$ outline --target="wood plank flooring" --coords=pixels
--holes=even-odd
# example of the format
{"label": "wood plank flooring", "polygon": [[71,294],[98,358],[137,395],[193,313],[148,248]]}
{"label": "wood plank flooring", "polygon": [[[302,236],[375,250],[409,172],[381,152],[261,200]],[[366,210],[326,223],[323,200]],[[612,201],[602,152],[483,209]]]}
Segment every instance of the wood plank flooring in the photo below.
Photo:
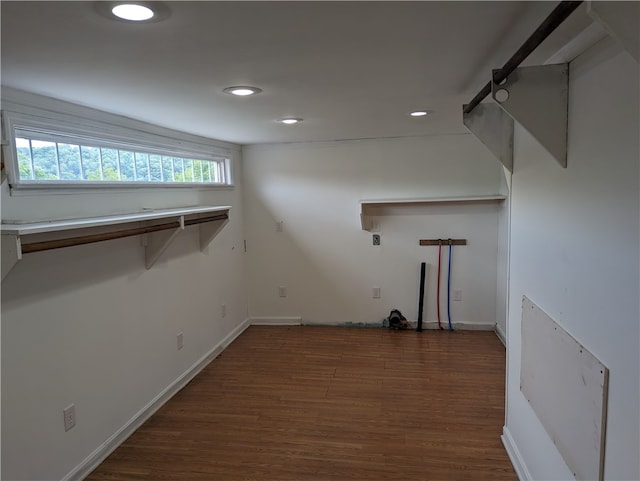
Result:
{"label": "wood plank flooring", "polygon": [[504,420],[505,350],[492,332],[391,331],[387,329],[291,326],[252,326],[136,432],[87,478],[91,481],[178,480],[280,481],[411,480],[461,480],[514,481],[518,480],[499,438]]}

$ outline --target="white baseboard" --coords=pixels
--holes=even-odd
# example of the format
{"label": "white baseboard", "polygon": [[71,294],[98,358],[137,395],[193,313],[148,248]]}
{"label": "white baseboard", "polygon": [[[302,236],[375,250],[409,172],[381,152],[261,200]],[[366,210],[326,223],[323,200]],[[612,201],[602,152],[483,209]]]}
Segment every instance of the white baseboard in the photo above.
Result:
{"label": "white baseboard", "polygon": [[[281,316],[277,317],[253,317],[249,318],[249,325],[296,325],[319,326],[354,327],[382,327],[382,321],[367,323],[369,322],[323,322],[303,321],[301,316],[292,316],[290,317]],[[454,322],[453,325],[454,330],[466,330],[491,331],[495,331],[495,324]],[[438,329],[437,321],[430,321],[428,322],[423,322],[423,329]],[[448,331],[448,323],[442,323],[444,329]],[[412,326],[416,326],[418,321],[410,321]]]}
{"label": "white baseboard", "polygon": [[496,324],[495,327],[495,331],[497,336],[505,347],[506,347],[506,334],[498,324]]}
{"label": "white baseboard", "polygon": [[[465,330],[486,331],[490,331],[494,330],[494,324],[475,323],[453,322],[452,326],[454,330]],[[422,323],[423,329],[434,330],[439,329],[437,321],[428,321]],[[441,323],[444,330],[449,330],[448,322],[445,321]]]}
{"label": "white baseboard", "polygon": [[302,317],[296,316],[291,317],[252,317],[248,319],[249,325],[253,325],[257,326],[262,325],[302,325]]}
{"label": "white baseboard", "polygon": [[528,470],[524,461],[507,427],[503,426],[503,434],[501,437],[502,442],[520,481],[531,481],[533,478]]}
{"label": "white baseboard", "polygon": [[233,330],[206,354],[196,362],[184,373],[160,393],[136,414],[123,426],[94,451],[69,473],[61,481],[79,481],[85,478],[119,446],[130,436],[161,407],[187,384],[205,367],[214,359],[250,325],[249,319],[246,319]]}

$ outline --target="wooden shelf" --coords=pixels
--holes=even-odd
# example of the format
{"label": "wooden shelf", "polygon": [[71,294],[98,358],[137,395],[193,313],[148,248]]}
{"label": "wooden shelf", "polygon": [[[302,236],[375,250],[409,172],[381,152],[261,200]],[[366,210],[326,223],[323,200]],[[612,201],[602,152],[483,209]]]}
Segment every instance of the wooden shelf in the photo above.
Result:
{"label": "wooden shelf", "polygon": [[396,199],[369,199],[360,201],[361,213],[360,212],[362,230],[371,231],[377,230],[373,217],[380,214],[373,214],[372,211],[386,206],[417,206],[434,204],[457,203],[501,202],[506,199],[506,196],[501,194],[493,194],[489,195],[466,196],[446,197],[420,198]]}
{"label": "wooden shelf", "polygon": [[146,235],[146,268],[149,269],[168,247],[178,234],[184,230],[186,226],[198,224],[200,233],[200,246],[203,251],[227,223],[230,206],[199,206],[173,209],[153,210],[145,210],[135,213],[87,218],[58,220],[53,220],[44,222],[28,223],[18,221],[4,222],[0,225],[2,237],[2,280],[22,257],[23,254],[108,240],[137,235]]}

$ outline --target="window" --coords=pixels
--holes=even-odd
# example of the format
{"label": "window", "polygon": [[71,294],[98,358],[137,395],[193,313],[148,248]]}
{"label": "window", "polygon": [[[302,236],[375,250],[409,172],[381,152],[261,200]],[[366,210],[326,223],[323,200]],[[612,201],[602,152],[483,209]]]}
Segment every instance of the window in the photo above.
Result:
{"label": "window", "polygon": [[11,189],[82,188],[197,187],[232,186],[231,165],[232,153],[217,141],[170,130],[92,110],[88,118],[85,110],[78,110],[81,116],[73,115],[75,106],[70,111],[57,112],[31,107],[26,111],[3,110],[3,137],[8,139],[6,166]]}
{"label": "window", "polygon": [[61,181],[66,183],[95,182],[144,183],[227,184],[226,159],[222,158],[206,159],[168,153],[160,153],[157,149],[129,146],[103,145],[97,140],[90,139],[82,140],[66,138],[62,135],[58,135],[17,129],[15,133],[15,144],[18,167],[18,183],[48,183]]}

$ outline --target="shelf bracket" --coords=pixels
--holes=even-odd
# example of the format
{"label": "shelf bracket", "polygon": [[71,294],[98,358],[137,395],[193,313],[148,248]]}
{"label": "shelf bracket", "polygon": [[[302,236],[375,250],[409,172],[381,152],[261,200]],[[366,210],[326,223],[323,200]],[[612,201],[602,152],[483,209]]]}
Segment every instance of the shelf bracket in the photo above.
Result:
{"label": "shelf bracket", "polygon": [[22,249],[20,237],[16,235],[2,235],[1,244],[1,279],[4,280],[4,279],[22,257]]}
{"label": "shelf bracket", "polygon": [[[503,83],[499,85],[492,81],[492,97],[502,109],[532,135],[558,162],[565,169],[567,165],[568,98],[568,90],[569,68],[568,64],[526,67],[516,68]],[[500,70],[493,70],[494,75]]]}
{"label": "shelf bracket", "polygon": [[201,252],[203,252],[217,235],[229,221],[228,217],[227,219],[220,220],[199,224],[200,248]]}
{"label": "shelf bracket", "polygon": [[640,43],[639,39],[640,7],[640,3],[635,2],[588,1],[587,6],[587,11],[588,15],[600,24],[607,33],[614,39],[634,58],[637,63],[640,63]]}
{"label": "shelf bracket", "polygon": [[179,221],[180,225],[177,229],[156,232],[147,234],[148,238],[146,248],[145,246],[146,270],[150,269],[173,241],[177,235],[181,233],[185,229],[184,220],[184,216],[180,216]]}
{"label": "shelf bracket", "polygon": [[513,119],[498,106],[490,103],[481,103],[469,113],[464,113],[464,109],[467,107],[466,103],[463,107],[463,122],[467,129],[511,172],[513,172],[513,142],[514,128]]}

